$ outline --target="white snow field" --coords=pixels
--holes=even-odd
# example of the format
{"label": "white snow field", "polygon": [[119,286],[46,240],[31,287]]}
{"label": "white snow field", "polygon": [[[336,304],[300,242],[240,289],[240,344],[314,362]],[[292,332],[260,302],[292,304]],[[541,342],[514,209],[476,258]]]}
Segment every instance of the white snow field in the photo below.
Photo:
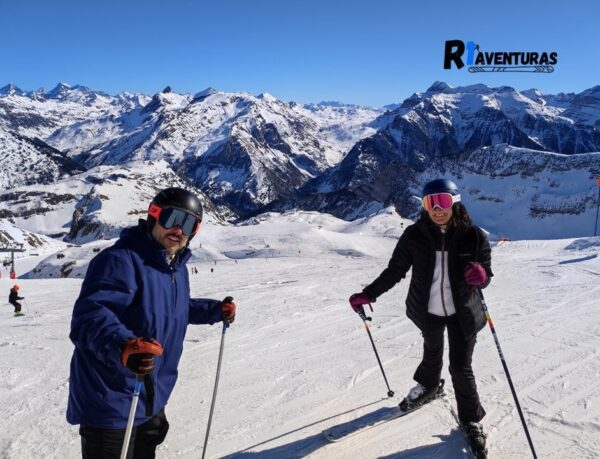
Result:
{"label": "white snow field", "polygon": [[[404,315],[408,278],[376,302],[370,327],[395,397],[387,400],[385,385],[361,319],[348,307],[347,298],[373,280],[386,265],[397,238],[408,222],[387,211],[372,218],[349,223],[322,214],[300,213],[258,218],[256,224],[234,227],[205,225],[199,234],[193,264],[200,273],[191,277],[192,295],[219,298],[232,294],[238,306],[238,318],[227,332],[220,384],[207,455],[212,458],[466,458],[465,443],[449,408],[454,401],[446,362],[443,375],[449,388],[449,396],[405,417],[389,422],[338,443],[328,443],[321,434],[322,429],[394,407],[413,384],[412,376],[421,356],[422,341],[418,330]],[[573,240],[519,241],[493,244],[493,267],[495,276],[485,295],[539,458],[600,458],[600,237]],[[0,458],[80,458],[78,427],[66,424],[65,416],[72,345],[68,338],[72,306],[78,295],[82,279],[31,278],[18,280],[25,298],[24,317],[14,317],[7,302],[0,310]],[[220,324],[189,327],[177,385],[166,409],[171,428],[157,458],[201,458],[216,369],[221,332]],[[490,329],[486,327],[479,335],[473,366],[487,415],[483,422],[489,435],[489,457],[498,459],[531,457]],[[6,294],[13,282],[2,276],[0,290]],[[33,262],[27,259],[21,267],[34,268]]]}

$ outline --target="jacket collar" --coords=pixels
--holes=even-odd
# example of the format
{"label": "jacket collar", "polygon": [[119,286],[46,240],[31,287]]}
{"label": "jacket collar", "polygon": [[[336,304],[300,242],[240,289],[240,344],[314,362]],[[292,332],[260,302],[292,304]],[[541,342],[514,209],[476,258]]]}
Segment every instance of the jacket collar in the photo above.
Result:
{"label": "jacket collar", "polygon": [[169,272],[172,269],[176,271],[185,265],[191,256],[191,250],[186,247],[170,264],[167,260],[167,250],[153,239],[146,229],[146,220],[140,219],[137,226],[126,228],[120,233],[120,237],[115,246],[124,246],[132,249],[142,257],[156,267]]}
{"label": "jacket collar", "polygon": [[[441,229],[425,215],[422,215],[416,222],[417,227],[427,236],[432,239],[434,239],[441,236]],[[459,221],[451,220],[446,233],[446,240],[457,239],[463,237],[466,233],[469,227],[465,222]]]}

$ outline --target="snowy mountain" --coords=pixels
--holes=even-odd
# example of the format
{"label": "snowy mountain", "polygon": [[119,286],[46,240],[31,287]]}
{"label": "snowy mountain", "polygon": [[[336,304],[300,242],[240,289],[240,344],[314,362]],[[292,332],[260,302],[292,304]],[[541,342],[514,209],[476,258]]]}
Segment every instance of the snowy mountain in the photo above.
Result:
{"label": "snowy mountain", "polygon": [[[540,171],[538,163],[551,161],[572,165],[582,174],[581,191],[577,205],[566,195],[551,193],[557,201],[550,207],[563,208],[568,207],[571,214],[585,214],[584,220],[589,220],[596,205],[594,177],[600,175],[600,155],[591,153],[600,151],[600,130],[567,117],[565,113],[584,113],[581,103],[576,103],[578,96],[573,96],[565,106],[551,105],[558,98],[564,102],[568,97],[547,97],[531,90],[526,92],[531,98],[509,87],[492,88],[482,85],[454,88],[438,81],[423,94],[417,93],[404,101],[399,109],[386,113],[372,123],[380,129],[375,134],[358,142],[339,164],[305,185],[290,200],[277,202],[269,208],[277,210],[295,207],[332,213],[343,218],[355,218],[391,204],[395,205],[402,215],[414,216],[417,207],[414,200],[428,177],[445,174],[447,170],[481,170],[487,155],[491,155],[498,170],[490,169],[489,162],[475,185],[468,182],[468,178],[458,180],[462,186],[484,188],[487,182],[510,171],[513,175],[523,174],[523,186],[530,188],[532,202],[523,208],[519,217],[527,220],[534,215],[541,217],[533,198],[538,188],[537,181],[561,182],[561,176],[552,177],[553,170]],[[505,222],[497,222],[491,230],[500,233],[510,233],[513,227]],[[538,237],[556,237],[556,231],[540,231]],[[588,94],[585,113],[591,114],[593,105]],[[569,159],[568,155],[577,155],[588,153],[582,159]],[[589,233],[567,232],[572,236]],[[485,153],[471,155],[478,150]],[[565,154],[557,156],[549,152]]]}
{"label": "snowy mountain", "polygon": [[0,126],[0,163],[2,167],[0,171],[0,190],[7,190],[18,186],[36,184],[47,184],[71,175],[82,172],[83,168],[59,151],[37,138],[31,139],[6,130]]}
{"label": "snowy mountain", "polygon": [[302,188],[297,199],[274,204],[273,209],[279,211],[294,207],[331,213],[341,218],[351,219],[367,215],[392,204],[404,216],[415,219],[421,208],[420,197],[423,184],[435,178],[443,176],[453,180],[460,185],[462,201],[476,222],[492,233],[492,238],[507,237],[514,239],[537,239],[560,238],[567,234],[577,237],[593,234],[598,195],[595,177],[600,176],[600,153],[565,155],[503,145],[484,147],[452,157],[440,158],[426,168],[415,169],[394,158],[387,158],[387,165],[372,159],[373,151],[381,146],[370,143],[379,140],[377,136],[360,144],[364,150],[358,151],[354,175],[340,166]]}
{"label": "snowy mountain", "polygon": [[[377,130],[373,125],[373,121],[385,111],[385,110],[338,102],[327,102],[323,101],[316,104],[305,104],[304,108],[310,112],[309,116],[315,120],[320,126],[320,131],[330,143],[339,145],[340,151],[344,154],[350,150],[358,140],[374,134]],[[333,162],[337,164],[339,160]]]}
{"label": "snowy mountain", "polygon": [[119,113],[147,104],[146,96],[123,93],[116,97],[81,86],[70,86],[64,83],[60,83],[51,90],[24,91],[12,84],[0,88],[0,162],[4,165],[0,171],[0,190],[22,185],[39,184],[47,184],[67,176],[82,172],[84,168],[70,158],[60,149],[47,143],[48,137],[58,129],[87,120],[114,116]]}
{"label": "snowy mountain", "polygon": [[75,123],[56,131],[47,139],[48,143],[65,152],[74,160],[88,167],[101,164],[119,164],[125,161],[138,160],[165,159],[181,174],[189,178],[218,204],[227,206],[240,215],[245,215],[276,199],[289,195],[290,190],[301,185],[338,162],[346,151],[358,140],[375,131],[365,126],[381,112],[376,110],[357,107],[338,107],[334,110],[318,110],[280,101],[267,93],[255,97],[246,93],[223,93],[210,88],[193,96],[177,94],[167,87],[163,92],[154,95],[149,104],[114,116],[110,115]]}
{"label": "snowy mountain", "polygon": [[[546,153],[502,145],[481,148],[460,156],[458,160],[445,160],[419,176],[419,183],[423,183],[443,174],[461,184],[461,194],[463,201],[478,223],[492,233],[493,238],[508,237],[512,239],[558,239],[567,234],[577,237],[585,237],[593,234],[598,202],[598,189],[594,179],[600,175],[600,153],[569,155]],[[413,199],[413,208],[418,210],[420,201]]]}
{"label": "snowy mountain", "polygon": [[586,90],[581,93],[574,96],[570,104],[565,109],[563,115],[571,118],[578,122],[600,129],[600,85]]}
{"label": "snowy mountain", "polygon": [[[89,168],[104,165],[118,166],[133,161],[166,161],[176,173],[205,193],[221,210],[228,208],[233,216],[246,217],[270,210],[306,209],[327,212],[350,220],[368,214],[393,204],[404,216],[415,216],[415,198],[427,177],[464,166],[477,172],[482,166],[474,163],[492,154],[497,170],[485,169],[472,184],[458,179],[464,189],[484,188],[488,180],[520,168],[530,199],[518,216],[529,223],[547,213],[539,210],[536,194],[538,180],[553,182],[554,171],[538,171],[537,154],[543,163],[555,153],[572,156],[600,151],[600,100],[597,86],[577,94],[546,95],[532,88],[521,92],[507,86],[492,88],[481,84],[455,88],[438,81],[423,93],[416,93],[399,104],[388,105],[386,111],[333,102],[303,105],[283,102],[268,94],[226,93],[209,88],[194,95],[178,94],[168,87],[151,97],[126,94],[111,96],[80,86],[59,85],[52,90],[24,91],[11,84],[0,90],[0,140],[4,147],[1,153],[9,166],[0,173],[0,189],[36,183],[47,184]],[[597,154],[574,164],[585,177],[579,196],[571,200],[560,194],[549,194],[559,200],[549,207],[567,209],[587,221],[596,201],[592,196],[595,185],[588,180],[598,174]],[[560,225],[567,233],[552,232],[553,237],[582,235],[571,227]],[[509,234],[503,221],[489,229],[496,234]],[[531,163],[518,159],[521,151]],[[556,161],[571,162],[565,155]],[[486,153],[470,155],[480,150]]]}
{"label": "snowy mountain", "polygon": [[[100,239],[108,239],[116,237],[123,228],[137,224],[138,218],[145,218],[148,206],[152,198],[159,190],[169,186],[190,187],[170,167],[164,160],[159,162],[130,163],[119,166],[98,166],[87,171],[55,182],[48,185],[32,185],[13,188],[9,191],[0,191],[0,216],[8,219],[20,228],[79,244]],[[217,210],[209,199],[200,190],[193,190],[202,200],[205,211],[205,221],[213,223],[222,222],[230,215]]]}
{"label": "snowy mountain", "polygon": [[149,99],[146,95],[123,93],[117,96],[113,96],[81,86],[70,86],[64,83],[59,83],[56,87],[48,91],[42,89],[35,91],[24,91],[12,84],[7,85],[0,89],[0,128],[4,127],[6,131],[12,132],[31,139],[38,138],[47,142],[49,136],[58,129],[82,121],[104,117],[114,116],[124,111],[143,106],[147,104]]}
{"label": "snowy mountain", "polygon": [[574,116],[580,116],[596,102],[596,109],[600,110],[599,99],[595,99],[593,89],[573,97],[570,104],[564,108],[552,105],[552,98],[534,100],[510,87],[491,88],[481,84],[463,87],[452,88],[444,83],[436,82],[424,93],[416,93],[404,101],[401,108],[392,113],[393,117],[384,132],[400,144],[400,152],[419,164],[419,142],[411,136],[420,133],[425,134],[430,140],[427,150],[421,150],[426,159],[430,160],[439,156],[452,155],[459,151],[471,151],[479,147],[505,143],[514,146],[570,154],[600,151],[600,132],[592,127],[580,124]]}

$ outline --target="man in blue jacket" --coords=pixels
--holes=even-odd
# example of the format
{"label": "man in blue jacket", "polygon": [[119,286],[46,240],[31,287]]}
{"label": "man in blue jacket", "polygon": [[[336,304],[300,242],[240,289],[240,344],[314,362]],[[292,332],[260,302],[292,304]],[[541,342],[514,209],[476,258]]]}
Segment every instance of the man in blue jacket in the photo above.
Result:
{"label": "man in blue jacket", "polygon": [[188,245],[198,230],[202,217],[202,205],[195,195],[181,188],[168,188],[157,194],[150,205],[147,220],[140,220],[138,226],[123,230],[118,241],[91,260],[73,311],[70,338],[75,346],[71,363],[67,419],[70,424],[80,424],[83,459],[119,457],[131,404],[136,375],[143,375],[144,383],[136,413],[128,458],[155,458],[155,448],[164,440],[169,427],[164,410],[177,378],[179,361],[188,324],[211,324],[224,320],[232,323],[236,315],[231,296],[222,301],[211,299],[191,299],[188,272],[185,265],[191,255]]}

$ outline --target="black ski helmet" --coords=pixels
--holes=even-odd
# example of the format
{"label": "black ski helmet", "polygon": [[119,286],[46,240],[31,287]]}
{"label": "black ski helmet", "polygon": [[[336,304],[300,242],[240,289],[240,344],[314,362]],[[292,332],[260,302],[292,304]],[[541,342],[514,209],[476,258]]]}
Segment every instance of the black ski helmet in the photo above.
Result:
{"label": "black ski helmet", "polygon": [[448,179],[441,178],[430,181],[426,184],[423,189],[422,193],[422,197],[433,194],[442,193],[448,193],[454,196],[460,196],[460,194],[457,185],[452,181]]}
{"label": "black ski helmet", "polygon": [[[191,192],[182,188],[172,187],[160,191],[153,199],[150,205],[154,204],[162,208],[171,207],[181,209],[193,215],[201,222],[203,217],[203,210],[202,205],[198,197]],[[151,232],[156,222],[155,218],[148,214],[147,219],[148,231]],[[188,237],[190,241],[194,235],[193,234]]]}

